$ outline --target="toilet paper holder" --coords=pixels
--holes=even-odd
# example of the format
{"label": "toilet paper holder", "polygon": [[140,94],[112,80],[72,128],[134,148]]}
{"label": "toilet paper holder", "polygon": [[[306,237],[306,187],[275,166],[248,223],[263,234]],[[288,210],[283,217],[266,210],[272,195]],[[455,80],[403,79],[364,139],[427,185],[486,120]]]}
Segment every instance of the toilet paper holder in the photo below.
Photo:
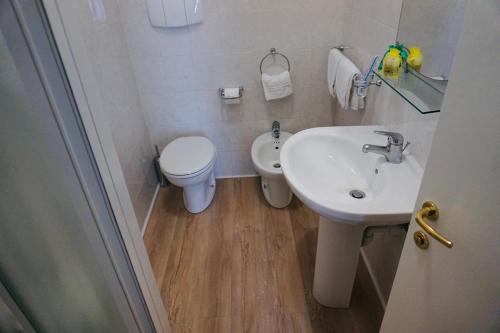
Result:
{"label": "toilet paper holder", "polygon": [[238,96],[226,96],[225,91],[226,88],[219,88],[219,95],[221,99],[238,99],[242,97],[243,95],[244,88],[245,87],[241,86],[237,88],[239,89],[239,91]]}

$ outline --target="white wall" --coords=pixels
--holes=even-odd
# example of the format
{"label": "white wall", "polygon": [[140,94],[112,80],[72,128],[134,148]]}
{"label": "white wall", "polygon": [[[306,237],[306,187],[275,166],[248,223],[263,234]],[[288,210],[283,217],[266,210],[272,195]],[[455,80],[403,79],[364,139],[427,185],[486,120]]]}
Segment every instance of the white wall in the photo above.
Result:
{"label": "white wall", "polygon": [[[270,129],[273,120],[280,120],[283,130],[294,132],[307,128],[332,124],[332,107],[325,82],[328,49],[341,43],[344,12],[344,0],[317,0],[313,1],[291,0],[270,1],[262,0],[251,1],[245,0],[204,0],[205,15],[203,24],[177,29],[158,29],[150,26],[143,0],[120,0],[119,5],[125,29],[132,62],[146,116],[147,125],[152,135],[153,141],[162,147],[179,135],[205,135],[214,142],[218,150],[217,176],[232,176],[254,174],[250,158],[250,148],[254,138]],[[295,94],[287,99],[271,103],[265,103],[260,82],[259,62],[272,46],[290,57]],[[218,87],[234,87],[243,85],[245,89],[242,105],[228,106],[221,104],[217,91]]]}
{"label": "white wall", "polygon": [[120,17],[116,0],[102,0],[103,10],[100,16],[92,11],[87,0],[59,2],[63,20],[76,63],[86,92],[88,101],[93,112],[103,113],[107,121],[128,189],[140,227],[144,221],[156,187],[156,179],[152,165],[153,151],[148,130],[144,118],[143,111],[135,78],[130,60],[122,22]]}
{"label": "white wall", "polygon": [[[417,160],[423,168],[426,164],[439,114],[422,115],[384,84],[380,89],[375,86],[370,87],[366,110],[360,112],[343,110],[337,105],[334,121],[335,125],[365,125],[376,124],[385,125],[389,130],[402,133],[411,144],[407,149]],[[352,0],[347,3],[344,22],[344,43],[356,49],[345,52],[361,67],[366,68],[374,55],[383,55],[388,45],[396,41],[402,0],[385,0],[381,1],[359,0]],[[386,302],[390,292],[404,241],[404,235],[377,235],[375,240],[363,249],[363,254],[378,287],[381,298]]]}

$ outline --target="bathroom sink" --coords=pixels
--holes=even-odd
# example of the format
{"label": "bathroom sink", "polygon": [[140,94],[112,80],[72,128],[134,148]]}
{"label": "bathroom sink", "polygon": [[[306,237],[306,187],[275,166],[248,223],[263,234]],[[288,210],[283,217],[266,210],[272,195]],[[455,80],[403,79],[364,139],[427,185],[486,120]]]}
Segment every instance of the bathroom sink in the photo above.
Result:
{"label": "bathroom sink", "polygon": [[384,130],[377,126],[346,126],[344,127],[328,127],[307,129],[294,135],[283,146],[280,157],[284,175],[292,190],[303,202],[321,216],[338,222],[350,224],[377,225],[401,224],[410,220],[418,192],[423,171],[411,155],[405,155],[402,164],[391,164],[382,156],[371,153],[363,153],[361,148],[365,143],[386,145],[386,138],[374,134],[374,130]]}
{"label": "bathroom sink", "polygon": [[[397,164],[389,163],[385,157],[372,152],[362,153],[363,144],[386,146],[387,139],[373,132],[385,129],[377,126],[356,126],[354,127],[329,127],[308,129],[294,135],[286,141],[281,151],[280,160],[285,179],[296,196],[306,205],[320,215],[313,287],[313,294],[317,301],[325,306],[339,308],[349,307],[352,289],[357,269],[360,250],[367,227],[388,230],[391,226],[409,223],[418,193],[423,171],[411,155],[404,154],[402,162]],[[401,230],[401,226],[395,226],[398,230]]]}

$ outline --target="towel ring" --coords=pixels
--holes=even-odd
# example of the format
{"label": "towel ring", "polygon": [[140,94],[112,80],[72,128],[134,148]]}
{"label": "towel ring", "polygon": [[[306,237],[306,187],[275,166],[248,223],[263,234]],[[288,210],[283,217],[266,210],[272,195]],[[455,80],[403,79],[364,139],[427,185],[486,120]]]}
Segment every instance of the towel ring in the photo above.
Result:
{"label": "towel ring", "polygon": [[260,73],[263,74],[263,69],[262,67],[265,60],[266,59],[270,56],[280,55],[282,57],[286,60],[288,66],[288,70],[290,73],[291,67],[289,59],[283,54],[278,52],[277,52],[275,48],[271,48],[269,53],[263,57],[260,63]]}

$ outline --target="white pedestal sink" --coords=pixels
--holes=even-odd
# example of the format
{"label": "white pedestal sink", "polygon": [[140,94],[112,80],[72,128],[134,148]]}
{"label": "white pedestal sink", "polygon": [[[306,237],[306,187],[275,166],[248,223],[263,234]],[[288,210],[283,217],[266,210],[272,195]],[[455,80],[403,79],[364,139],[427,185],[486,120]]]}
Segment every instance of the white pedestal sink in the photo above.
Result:
{"label": "white pedestal sink", "polygon": [[368,226],[381,225],[395,225],[409,222],[412,214],[418,192],[423,171],[411,155],[406,155],[401,165],[388,163],[383,156],[360,151],[364,143],[385,145],[386,139],[372,132],[385,129],[377,126],[350,126],[348,127],[329,127],[308,129],[292,136],[283,146],[280,157],[283,173],[294,194],[309,207],[320,215],[313,293],[316,299],[325,306],[344,308],[349,306],[352,288],[355,276],[364,229]]}

